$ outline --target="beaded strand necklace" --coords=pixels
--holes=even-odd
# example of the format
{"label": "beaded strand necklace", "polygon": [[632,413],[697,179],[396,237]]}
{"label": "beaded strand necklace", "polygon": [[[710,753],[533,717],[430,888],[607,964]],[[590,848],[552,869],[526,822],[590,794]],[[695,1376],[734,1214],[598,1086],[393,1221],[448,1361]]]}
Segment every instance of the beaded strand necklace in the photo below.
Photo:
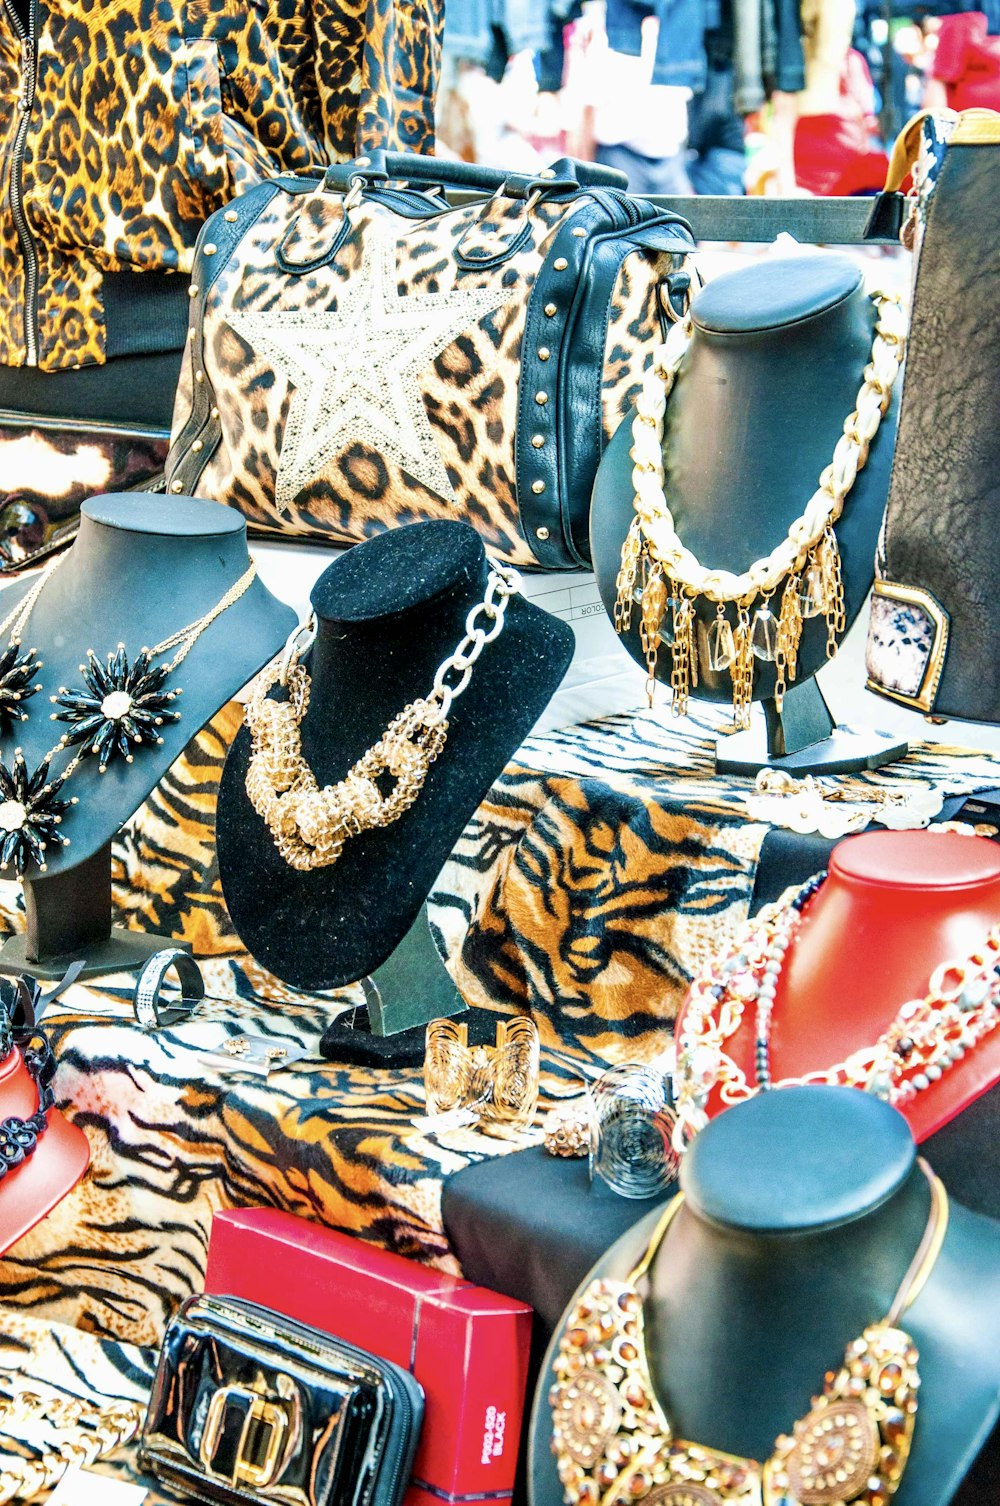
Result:
{"label": "beaded strand necklace", "polygon": [[[677,1117],[674,1146],[682,1152],[707,1121],[709,1095],[717,1091],[725,1108],[775,1086],[810,1083],[853,1086],[900,1107],[925,1091],[1000,1025],[1000,922],[992,927],[982,943],[966,959],[945,961],[931,975],[926,996],[905,1001],[875,1041],[854,1051],[842,1062],[774,1083],[771,1058],[772,1019],[778,982],[802,914],[827,877],[823,871],[751,920],[729,951],[713,961],[692,983],[677,1041],[675,1082]],[[725,1048],[753,1007],[755,1081],[751,1084]]]}

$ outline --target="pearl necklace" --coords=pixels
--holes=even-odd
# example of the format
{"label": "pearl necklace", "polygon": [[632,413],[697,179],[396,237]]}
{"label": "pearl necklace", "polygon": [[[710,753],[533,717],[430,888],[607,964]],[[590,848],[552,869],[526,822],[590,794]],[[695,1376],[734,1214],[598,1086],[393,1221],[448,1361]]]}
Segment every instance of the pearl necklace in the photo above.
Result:
{"label": "pearl necklace", "polygon": [[[692,983],[677,1044],[675,1085],[677,1116],[674,1147],[682,1152],[708,1120],[707,1101],[716,1089],[725,1108],[773,1087],[770,1054],[771,1023],[778,981],[801,915],[827,876],[820,872],[793,893],[753,918],[730,950],[712,962]],[[937,1081],[1000,1024],[1000,922],[967,959],[942,963],[931,976],[926,997],[906,1001],[874,1043],[855,1051],[843,1061],[796,1078],[781,1079],[777,1086],[810,1083],[853,1086],[901,1107]],[[723,1047],[740,1029],[747,1010],[753,1007],[755,1023],[755,1084],[751,1084]]]}

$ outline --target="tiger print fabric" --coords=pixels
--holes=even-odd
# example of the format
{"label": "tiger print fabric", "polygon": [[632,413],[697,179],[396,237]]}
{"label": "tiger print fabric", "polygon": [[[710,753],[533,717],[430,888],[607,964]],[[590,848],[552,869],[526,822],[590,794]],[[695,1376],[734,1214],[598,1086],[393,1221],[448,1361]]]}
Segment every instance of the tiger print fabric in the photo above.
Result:
{"label": "tiger print fabric", "polygon": [[[694,973],[723,946],[747,916],[766,825],[748,819],[744,803],[752,781],[714,773],[715,735],[727,725],[721,713],[708,709],[679,721],[660,711],[631,713],[529,739],[468,826],[441,875],[430,908],[451,955],[451,975],[470,1004],[531,1011],[543,1040],[599,1067],[617,1059],[647,1060],[659,1053]],[[962,748],[914,744],[907,759],[865,777],[873,783],[912,781],[956,794],[994,787],[1000,768],[997,759]]]}
{"label": "tiger print fabric", "polygon": [[[116,0],[40,0],[35,8],[34,58],[24,49],[9,6],[0,6],[0,173],[23,196],[24,218],[37,260],[37,291],[31,307],[26,302],[26,262],[10,193],[0,203],[0,363],[18,367],[28,359],[25,320],[37,320],[38,366],[59,371],[106,359],[104,276],[109,273],[154,271],[189,273],[196,236],[205,218],[236,194],[278,172],[316,170],[368,146],[424,152],[431,150],[443,14],[442,0],[270,0],[265,6],[246,6],[234,0]],[[23,94],[31,100],[25,128],[16,102]]]}
{"label": "tiger print fabric", "polygon": [[[150,1034],[139,1031],[131,1015],[132,978],[121,976],[73,986],[45,1015],[58,1060],[56,1099],[89,1137],[93,1163],[79,1187],[0,1260],[0,1304],[135,1345],[156,1345],[176,1305],[201,1284],[212,1217],[219,1208],[262,1204],[281,1208],[447,1270],[457,1269],[440,1213],[443,1180],[471,1162],[515,1148],[467,1129],[431,1136],[419,1122],[426,1108],[419,1070],[370,1070],[323,1061],[317,1047],[329,1018],[358,1000],[353,990],[312,996],[288,988],[250,959],[234,933],[223,903],[214,852],[213,822],[218,779],[242,713],[230,705],[203,730],[114,847],[117,919],[191,942],[200,957],[208,995],[190,1022]],[[714,713],[684,723],[641,712],[530,739],[469,826],[435,887],[433,917],[445,935],[454,975],[468,1000],[502,1012],[531,1011],[543,1034],[541,1108],[530,1138],[537,1139],[546,1108],[579,1092],[585,1076],[613,1061],[646,1058],[662,1047],[691,973],[746,915],[764,828],[742,814],[748,783],[711,775],[711,734],[722,722]],[[960,791],[999,784],[997,761],[963,751],[920,748],[890,774]],[[305,1058],[266,1079],[220,1066],[205,1055],[226,1036],[246,1032],[303,1046]],[[7,928],[19,926],[16,885],[0,884],[0,913]]]}

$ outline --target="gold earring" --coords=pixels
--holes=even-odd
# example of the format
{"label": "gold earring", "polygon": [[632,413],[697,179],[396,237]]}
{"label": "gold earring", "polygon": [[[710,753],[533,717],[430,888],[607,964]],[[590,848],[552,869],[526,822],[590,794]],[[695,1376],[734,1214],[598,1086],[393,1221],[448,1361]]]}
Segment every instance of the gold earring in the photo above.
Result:
{"label": "gold earring", "polygon": [[223,1050],[228,1054],[235,1056],[241,1056],[246,1054],[250,1048],[250,1040],[245,1036],[235,1036],[227,1039],[223,1044]]}

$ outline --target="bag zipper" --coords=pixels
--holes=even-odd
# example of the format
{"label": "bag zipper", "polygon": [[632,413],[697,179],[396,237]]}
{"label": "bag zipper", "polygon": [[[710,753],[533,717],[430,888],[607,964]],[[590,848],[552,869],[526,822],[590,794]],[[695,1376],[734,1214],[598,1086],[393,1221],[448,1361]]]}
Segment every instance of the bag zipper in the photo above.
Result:
{"label": "bag zipper", "polygon": [[22,172],[25,147],[36,86],[35,20],[35,0],[29,0],[28,25],[26,30],[11,0],[3,0],[21,48],[21,84],[16,107],[20,117],[14,140],[9,179],[11,210],[21,246],[25,267],[24,336],[27,367],[36,367],[38,363],[37,298],[38,284],[38,261],[36,248],[29,229],[24,209]]}

